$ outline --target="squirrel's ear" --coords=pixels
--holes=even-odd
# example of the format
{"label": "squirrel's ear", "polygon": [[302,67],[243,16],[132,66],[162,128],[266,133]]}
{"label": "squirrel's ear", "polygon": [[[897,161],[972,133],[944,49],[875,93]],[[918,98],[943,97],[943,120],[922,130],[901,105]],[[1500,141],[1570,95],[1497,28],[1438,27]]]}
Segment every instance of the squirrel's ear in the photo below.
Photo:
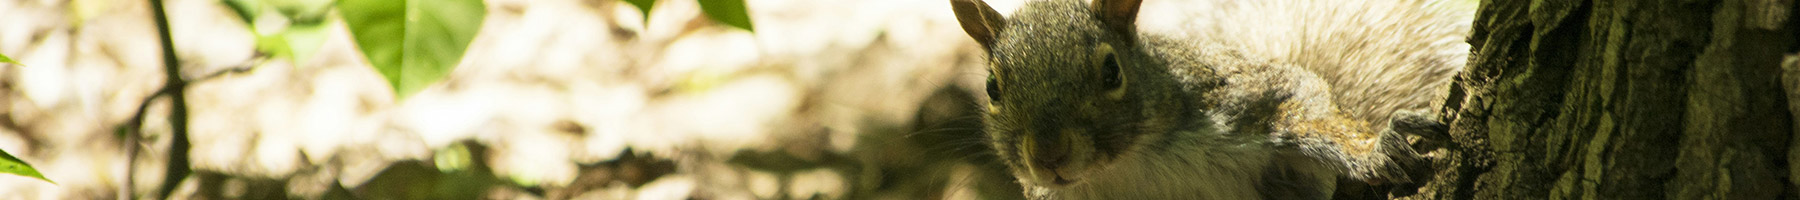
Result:
{"label": "squirrel's ear", "polygon": [[1003,30],[1005,25],[1003,17],[996,11],[980,0],[950,0],[951,5],[962,28],[974,39],[980,43],[983,47],[992,50],[997,34]]}
{"label": "squirrel's ear", "polygon": [[1110,29],[1117,32],[1124,33],[1133,32],[1135,20],[1142,0],[1093,0],[1090,4],[1091,8],[1097,17]]}

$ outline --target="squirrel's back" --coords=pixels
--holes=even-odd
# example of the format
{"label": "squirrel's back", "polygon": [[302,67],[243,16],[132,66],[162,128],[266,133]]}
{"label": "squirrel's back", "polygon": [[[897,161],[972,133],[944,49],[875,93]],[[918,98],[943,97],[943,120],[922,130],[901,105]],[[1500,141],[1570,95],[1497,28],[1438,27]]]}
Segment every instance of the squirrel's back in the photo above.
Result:
{"label": "squirrel's back", "polygon": [[1385,129],[1386,122],[1394,112],[1408,110],[1432,111],[1425,109],[1441,106],[1451,77],[1465,66],[1470,46],[1464,42],[1472,16],[1474,1],[1452,0],[1339,0],[1335,1],[1291,0],[1229,1],[1223,0],[1172,2],[1191,9],[1180,12],[1173,36],[1232,46],[1246,54],[1300,66],[1314,72],[1331,86],[1334,102],[1352,118],[1372,122],[1377,130]]}

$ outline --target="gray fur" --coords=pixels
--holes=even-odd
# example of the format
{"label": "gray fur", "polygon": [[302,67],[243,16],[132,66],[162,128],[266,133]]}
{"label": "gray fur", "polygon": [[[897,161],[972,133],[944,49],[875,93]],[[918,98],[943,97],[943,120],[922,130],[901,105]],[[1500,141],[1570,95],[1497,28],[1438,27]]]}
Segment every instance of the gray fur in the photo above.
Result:
{"label": "gray fur", "polygon": [[[1299,14],[1298,18],[1351,17],[1354,23],[1324,26],[1320,34],[1302,33],[1293,38],[1231,34],[1222,22],[1196,27],[1209,35],[1191,36],[1122,32],[1092,14],[1086,2],[1071,0],[1032,1],[1005,20],[963,12],[985,10],[957,7],[965,28],[1005,27],[969,32],[989,50],[996,92],[984,119],[992,146],[1034,199],[1329,199],[1340,177],[1369,182],[1405,182],[1422,161],[1401,135],[1387,130],[1392,113],[1422,109],[1439,103],[1449,75],[1462,67],[1459,54],[1445,53],[1460,46],[1438,43],[1436,36],[1461,37],[1441,31],[1439,18],[1415,1],[1378,2],[1374,0],[1311,4],[1294,1],[1245,2],[1222,12],[1243,12],[1282,5],[1359,5],[1394,12],[1374,18],[1403,16],[1424,17],[1426,22],[1394,24],[1365,23],[1354,20],[1372,16],[1333,11],[1322,14]],[[1115,57],[1124,85],[1113,89],[1103,82],[1107,54]],[[1419,118],[1407,118],[1399,123],[1413,128]],[[1400,30],[1407,26],[1425,26],[1424,30]],[[1232,19],[1233,13],[1219,13],[1219,19]],[[1282,39],[1290,42],[1275,42],[1257,39]]]}

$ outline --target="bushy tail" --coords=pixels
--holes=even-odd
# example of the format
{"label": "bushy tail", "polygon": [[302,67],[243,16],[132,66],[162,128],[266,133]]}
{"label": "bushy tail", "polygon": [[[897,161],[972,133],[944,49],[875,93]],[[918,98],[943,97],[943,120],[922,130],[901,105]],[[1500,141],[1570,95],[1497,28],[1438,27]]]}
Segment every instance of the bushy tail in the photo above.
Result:
{"label": "bushy tail", "polygon": [[1264,1],[1200,1],[1211,8],[1192,13],[1182,32],[1195,35],[1187,36],[1240,47],[1251,54],[1301,66],[1314,72],[1331,85],[1334,101],[1348,117],[1372,123],[1376,130],[1388,130],[1386,123],[1395,112],[1402,110],[1425,110],[1442,105],[1451,77],[1464,68],[1470,48],[1464,39],[1468,34],[1475,2],[1466,0],[1268,0]]}

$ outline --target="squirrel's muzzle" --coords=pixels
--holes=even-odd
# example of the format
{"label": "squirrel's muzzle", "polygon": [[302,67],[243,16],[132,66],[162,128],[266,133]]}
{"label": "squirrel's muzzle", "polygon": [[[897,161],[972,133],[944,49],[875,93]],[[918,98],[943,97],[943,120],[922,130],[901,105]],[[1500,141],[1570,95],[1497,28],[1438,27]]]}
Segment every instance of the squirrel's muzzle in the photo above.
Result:
{"label": "squirrel's muzzle", "polygon": [[1063,185],[1073,184],[1078,179],[1077,174],[1079,158],[1083,158],[1079,153],[1078,149],[1086,145],[1078,145],[1084,141],[1080,140],[1082,133],[1078,130],[1068,129],[1054,132],[1050,134],[1041,134],[1022,138],[1021,142],[1023,157],[1027,159],[1026,170],[1036,182],[1048,184]]}

